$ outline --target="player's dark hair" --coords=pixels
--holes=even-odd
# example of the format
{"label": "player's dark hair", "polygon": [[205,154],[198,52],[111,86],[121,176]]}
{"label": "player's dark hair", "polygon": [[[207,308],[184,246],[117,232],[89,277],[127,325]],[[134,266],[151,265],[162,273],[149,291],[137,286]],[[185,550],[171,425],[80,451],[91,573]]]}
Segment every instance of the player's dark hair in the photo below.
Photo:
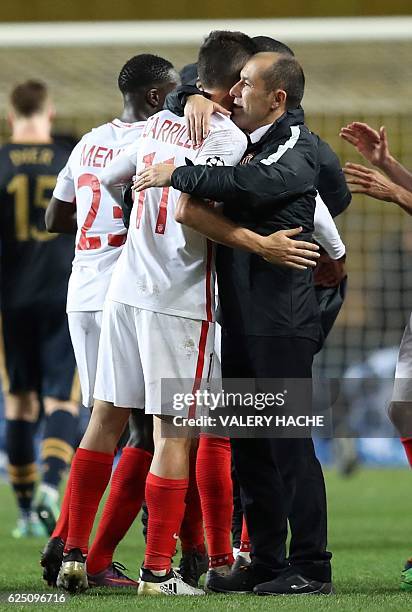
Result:
{"label": "player's dark hair", "polygon": [[262,76],[265,82],[268,91],[280,88],[287,93],[286,108],[289,109],[297,108],[300,104],[303,97],[305,84],[305,79],[303,70],[298,61],[292,57],[284,56],[273,63],[265,72]]}
{"label": "player's dark hair", "polygon": [[294,53],[290,47],[283,43],[275,39],[268,36],[254,36],[253,40],[257,48],[257,52],[275,52],[294,57]]}
{"label": "player's dark hair", "polygon": [[239,74],[242,68],[252,55],[256,53],[256,47],[252,39],[248,36],[240,32],[222,31],[212,31],[207,37],[200,48],[198,59],[198,73],[200,81],[204,87],[215,88],[229,88],[233,86],[235,82],[239,80]]}
{"label": "player's dark hair", "polygon": [[122,94],[130,93],[134,93],[143,88],[148,86],[161,84],[170,80],[170,71],[174,69],[172,63],[165,59],[155,55],[149,54],[141,54],[135,56],[128,60],[121,70],[118,79],[118,86]]}
{"label": "player's dark hair", "polygon": [[48,97],[48,92],[46,84],[40,81],[31,79],[17,85],[12,91],[10,97],[10,103],[17,114],[24,117],[29,117],[44,110],[45,104]]}

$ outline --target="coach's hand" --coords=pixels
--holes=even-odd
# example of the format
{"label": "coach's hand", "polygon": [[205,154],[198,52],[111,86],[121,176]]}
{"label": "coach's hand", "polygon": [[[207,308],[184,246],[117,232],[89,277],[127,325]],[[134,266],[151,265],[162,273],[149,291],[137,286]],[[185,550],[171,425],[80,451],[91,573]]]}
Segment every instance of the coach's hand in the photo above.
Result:
{"label": "coach's hand", "polygon": [[346,177],[346,181],[350,187],[351,193],[361,193],[382,201],[397,202],[397,195],[399,187],[379,171],[366,167],[362,165],[348,162],[343,169]]}
{"label": "coach's hand", "polygon": [[138,192],[151,187],[167,187],[171,185],[171,177],[176,166],[169,164],[165,164],[159,163],[137,172],[136,179],[133,185],[133,189]]}
{"label": "coach's hand", "polygon": [[273,264],[303,270],[309,267],[315,267],[319,256],[319,246],[309,242],[295,240],[291,238],[301,233],[304,228],[300,227],[294,229],[280,230],[268,236],[262,237],[260,255],[267,261]]}
{"label": "coach's hand", "polygon": [[380,127],[379,132],[370,127],[367,123],[353,122],[341,129],[340,136],[355,147],[362,156],[369,162],[378,167],[383,168],[390,158],[389,148],[385,126]]}
{"label": "coach's hand", "polygon": [[184,115],[186,119],[189,138],[196,145],[200,145],[209,133],[210,125],[210,120],[213,113],[218,112],[230,117],[231,113],[226,109],[220,105],[208,99],[201,95],[191,95],[187,100],[184,111]]}

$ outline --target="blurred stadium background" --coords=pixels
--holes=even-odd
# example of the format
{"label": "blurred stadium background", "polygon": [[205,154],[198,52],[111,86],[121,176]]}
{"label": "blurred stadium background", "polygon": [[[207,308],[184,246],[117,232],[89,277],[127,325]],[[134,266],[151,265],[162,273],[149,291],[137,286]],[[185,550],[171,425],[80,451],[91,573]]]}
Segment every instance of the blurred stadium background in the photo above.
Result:
{"label": "blurred stadium background", "polygon": [[[6,117],[8,94],[14,84],[27,78],[42,78],[50,87],[57,110],[55,132],[77,139],[86,131],[119,114],[121,102],[116,85],[118,72],[126,59],[138,53],[154,52],[170,59],[178,69],[195,60],[202,37],[212,29],[240,29],[252,35],[266,33],[291,45],[305,70],[307,86],[304,102],[308,125],[334,148],[342,162],[360,160],[352,148],[339,138],[339,128],[352,120],[363,120],[374,126],[386,125],[392,153],[408,167],[412,169],[412,112],[410,103],[412,91],[412,17],[408,17],[409,3],[399,0],[391,2],[361,0],[307,3],[302,0],[281,8],[266,0],[253,7],[239,0],[235,10],[214,0],[204,4],[178,0],[168,7],[163,1],[140,6],[129,0],[118,0],[115,7],[108,1],[82,3],[76,0],[69,3],[32,0],[29,7],[24,0],[3,3],[0,9],[0,99],[0,142],[6,142],[9,132]],[[398,345],[412,305],[412,219],[394,205],[381,203],[358,196],[354,198],[349,210],[339,217],[338,224],[347,247],[349,287],[346,303],[317,363],[324,376],[338,377],[379,349]],[[395,350],[385,353],[386,373],[394,368]],[[403,461],[402,449],[387,454],[390,461]],[[344,16],[345,20],[323,21],[324,17],[335,18]],[[372,21],[366,15],[381,16]],[[188,18],[207,21],[184,21]],[[383,413],[384,405],[376,407]]]}

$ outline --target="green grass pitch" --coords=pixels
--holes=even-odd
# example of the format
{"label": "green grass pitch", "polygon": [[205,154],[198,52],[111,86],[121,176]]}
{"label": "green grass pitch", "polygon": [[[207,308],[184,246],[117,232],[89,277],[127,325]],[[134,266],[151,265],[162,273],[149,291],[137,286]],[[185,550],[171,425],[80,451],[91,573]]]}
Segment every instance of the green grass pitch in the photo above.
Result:
{"label": "green grass pitch", "polygon": [[[334,554],[333,564],[336,595],[328,597],[291,596],[287,597],[225,596],[209,595],[203,598],[138,598],[133,591],[95,590],[73,597],[65,604],[38,604],[24,605],[1,603],[0,610],[86,610],[114,612],[118,610],[164,610],[168,612],[192,610],[222,612],[226,610],[259,611],[265,610],[322,612],[328,610],[338,610],[343,612],[394,611],[412,610],[412,594],[399,591],[399,579],[403,561],[412,553],[412,474],[406,469],[394,470],[363,470],[348,480],[339,479],[333,472],[327,473],[330,525],[329,533],[330,547]],[[21,593],[51,591],[43,586],[38,562],[42,541],[16,541],[9,535],[15,520],[14,503],[7,484],[0,484],[0,592],[9,591]],[[136,578],[143,553],[143,542],[140,531],[140,523],[137,522],[117,551],[116,558],[130,568],[129,575]]]}

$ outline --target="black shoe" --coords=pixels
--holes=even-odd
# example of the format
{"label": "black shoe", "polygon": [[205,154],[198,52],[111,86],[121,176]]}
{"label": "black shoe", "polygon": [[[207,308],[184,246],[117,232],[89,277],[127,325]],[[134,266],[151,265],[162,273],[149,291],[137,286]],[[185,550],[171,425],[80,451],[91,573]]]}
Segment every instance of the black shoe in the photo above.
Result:
{"label": "black shoe", "polygon": [[251,562],[246,559],[242,556],[238,555],[232,567],[231,572],[233,574],[237,572],[242,570],[242,568],[247,567],[249,566]]}
{"label": "black shoe", "polygon": [[56,586],[56,582],[63,558],[64,542],[60,537],[54,537],[48,541],[41,555],[40,565],[43,567],[43,579],[47,582],[48,586]]}
{"label": "black shoe", "polygon": [[182,555],[179,566],[178,571],[185,582],[191,586],[198,587],[198,583],[201,576],[208,571],[208,566],[209,562],[207,554],[203,554],[194,550],[190,551],[182,552]]}
{"label": "black shoe", "polygon": [[215,573],[209,577],[206,590],[221,593],[233,593],[242,594],[253,593],[254,587],[263,581],[273,579],[274,573],[250,564],[239,569],[236,573],[232,573],[226,576],[222,576]]}
{"label": "black shoe", "polygon": [[268,582],[258,584],[254,589],[254,593],[258,595],[289,595],[293,594],[298,595],[331,595],[333,591],[331,582],[321,582],[307,578],[299,574],[291,574],[289,573],[283,576],[281,575],[274,579]]}

